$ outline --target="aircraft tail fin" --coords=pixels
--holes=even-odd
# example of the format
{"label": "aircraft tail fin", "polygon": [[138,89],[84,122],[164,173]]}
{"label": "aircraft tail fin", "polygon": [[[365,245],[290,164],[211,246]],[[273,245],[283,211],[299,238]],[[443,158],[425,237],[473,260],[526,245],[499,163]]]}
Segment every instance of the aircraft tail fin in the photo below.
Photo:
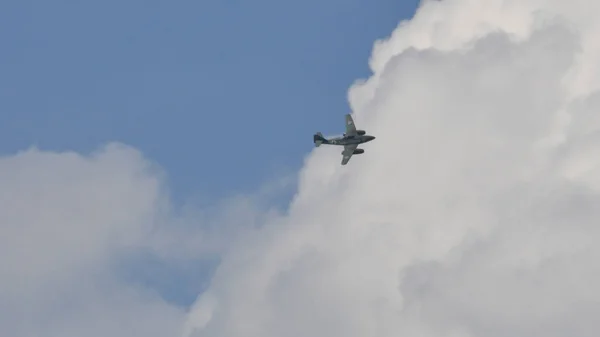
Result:
{"label": "aircraft tail fin", "polygon": [[322,144],[326,144],[328,143],[327,139],[323,136],[321,132],[317,132],[313,137],[313,142],[314,140],[315,147],[319,147]]}

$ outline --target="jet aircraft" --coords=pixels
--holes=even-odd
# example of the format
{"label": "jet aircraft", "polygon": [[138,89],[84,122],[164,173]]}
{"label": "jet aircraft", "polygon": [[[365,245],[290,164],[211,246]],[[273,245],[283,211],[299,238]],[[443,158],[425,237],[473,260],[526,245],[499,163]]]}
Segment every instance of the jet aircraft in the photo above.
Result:
{"label": "jet aircraft", "polygon": [[346,124],[346,131],[342,137],[337,137],[328,139],[323,136],[321,132],[318,132],[314,135],[313,140],[316,147],[319,147],[321,144],[336,145],[344,146],[344,150],[342,153],[343,157],[341,165],[346,165],[354,154],[360,154],[364,153],[364,149],[357,149],[358,145],[364,143],[374,140],[376,137],[369,135],[368,136],[364,130],[357,130],[353,120],[350,114],[346,114],[345,118]]}

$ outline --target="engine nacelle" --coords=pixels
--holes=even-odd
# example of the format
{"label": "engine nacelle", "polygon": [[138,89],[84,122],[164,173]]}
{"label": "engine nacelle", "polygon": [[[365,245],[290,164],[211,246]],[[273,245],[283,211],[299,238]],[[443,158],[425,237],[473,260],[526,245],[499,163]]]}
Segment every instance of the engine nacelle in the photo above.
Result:
{"label": "engine nacelle", "polygon": [[364,153],[365,150],[363,149],[355,149],[353,153],[354,154],[360,154]]}
{"label": "engine nacelle", "polygon": [[366,134],[366,131],[362,130],[357,130],[357,134],[361,136]]}

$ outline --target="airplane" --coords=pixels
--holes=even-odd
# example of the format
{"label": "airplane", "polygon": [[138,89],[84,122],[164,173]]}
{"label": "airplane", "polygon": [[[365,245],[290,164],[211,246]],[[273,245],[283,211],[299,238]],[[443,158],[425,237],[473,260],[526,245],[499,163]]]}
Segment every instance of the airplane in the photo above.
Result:
{"label": "airplane", "polygon": [[364,143],[374,140],[376,137],[369,135],[368,136],[364,130],[357,130],[354,121],[350,114],[345,114],[346,127],[346,131],[343,136],[329,139],[325,138],[321,132],[318,132],[312,137],[316,148],[323,144],[344,146],[344,150],[342,153],[343,157],[341,165],[346,165],[354,154],[360,154],[364,153],[364,149],[357,149],[358,145]]}

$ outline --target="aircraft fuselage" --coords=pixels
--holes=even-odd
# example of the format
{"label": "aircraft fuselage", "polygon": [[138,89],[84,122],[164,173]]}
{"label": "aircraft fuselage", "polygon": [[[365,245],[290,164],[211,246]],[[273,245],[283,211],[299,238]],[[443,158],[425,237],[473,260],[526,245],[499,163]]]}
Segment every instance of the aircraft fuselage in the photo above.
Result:
{"label": "aircraft fuselage", "polygon": [[366,135],[346,135],[342,137],[327,139],[327,144],[334,145],[340,145],[342,146],[354,144],[360,144],[369,142],[375,139],[376,137],[368,135],[364,134]]}

